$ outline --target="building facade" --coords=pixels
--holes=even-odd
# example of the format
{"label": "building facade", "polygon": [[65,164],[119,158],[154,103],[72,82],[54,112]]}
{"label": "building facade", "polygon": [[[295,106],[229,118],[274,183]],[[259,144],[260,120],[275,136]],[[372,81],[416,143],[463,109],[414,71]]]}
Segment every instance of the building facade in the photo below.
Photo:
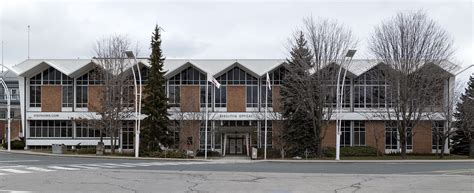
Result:
{"label": "building facade", "polygon": [[[11,126],[11,136],[10,136],[12,140],[22,138],[21,127],[20,98],[18,78],[16,74],[10,71],[6,70],[0,72],[0,76],[4,81],[9,90],[11,98],[10,104],[11,104],[10,108]],[[7,127],[8,129],[7,114],[8,111],[7,106],[7,98],[6,93],[2,85],[0,87],[0,141],[6,141],[7,137]]]}
{"label": "building facade", "polygon": [[[265,125],[265,110],[267,106],[267,147],[279,149],[282,144],[279,138],[283,129],[281,113],[282,107],[280,91],[285,71],[285,60],[276,59],[204,60],[167,59],[165,62],[167,95],[171,106],[170,111],[176,148],[197,151],[207,145],[209,150],[217,151],[223,155],[249,155],[250,147],[264,147]],[[84,117],[94,117],[93,106],[98,104],[98,84],[89,73],[98,65],[94,59],[60,60],[35,60],[23,61],[11,68],[18,74],[21,106],[22,132],[25,136],[27,148],[49,147],[53,144],[64,144],[71,147],[97,145],[100,135],[97,129],[77,121]],[[377,111],[383,111],[387,105],[385,99],[389,97],[386,91],[387,83],[370,75],[381,63],[374,60],[354,60],[347,79],[347,97],[343,104],[341,146],[373,146],[383,153],[398,152],[401,147],[397,139],[397,130]],[[409,129],[408,152],[421,153],[433,153],[439,146],[439,141],[433,133],[433,129],[444,129],[444,121],[441,119],[435,122],[426,120]],[[133,121],[125,121],[119,135],[120,150],[133,149],[134,127]],[[451,97],[454,90],[454,70],[444,70],[449,76],[440,92],[443,98]],[[335,121],[330,122],[322,146],[335,147],[336,130]],[[149,64],[147,59],[139,59],[139,63],[146,81]],[[208,141],[205,143],[205,120],[206,96],[208,103]],[[218,89],[208,81],[213,77],[221,84]],[[270,75],[271,91],[266,88],[266,73]],[[110,145],[110,140],[105,140],[105,145]]]}

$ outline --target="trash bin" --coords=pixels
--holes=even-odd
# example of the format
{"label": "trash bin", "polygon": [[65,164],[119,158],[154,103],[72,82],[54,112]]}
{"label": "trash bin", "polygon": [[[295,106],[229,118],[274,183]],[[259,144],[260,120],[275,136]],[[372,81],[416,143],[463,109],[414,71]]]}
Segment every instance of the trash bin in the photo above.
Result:
{"label": "trash bin", "polygon": [[251,158],[254,160],[258,159],[257,158],[257,154],[258,156],[257,152],[257,148],[253,147],[252,148],[252,154]]}
{"label": "trash bin", "polygon": [[63,154],[65,153],[67,149],[65,145],[63,144],[52,144],[52,153],[55,154]]}

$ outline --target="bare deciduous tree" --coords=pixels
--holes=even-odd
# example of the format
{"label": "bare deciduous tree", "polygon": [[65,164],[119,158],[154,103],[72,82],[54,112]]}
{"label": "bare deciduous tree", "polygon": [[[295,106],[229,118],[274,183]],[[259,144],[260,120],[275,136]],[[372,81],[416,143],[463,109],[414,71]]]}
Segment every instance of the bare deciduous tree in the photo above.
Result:
{"label": "bare deciduous tree", "polygon": [[[97,41],[94,48],[95,60],[97,65],[92,74],[94,80],[98,80],[98,98],[101,103],[89,107],[90,111],[95,112],[101,119],[94,121],[96,127],[100,129],[104,133],[110,136],[111,152],[115,154],[115,148],[117,145],[117,138],[124,121],[131,118],[133,115],[134,108],[131,101],[134,99],[133,84],[133,78],[131,75],[130,61],[126,58],[124,52],[130,49],[130,41],[127,37],[119,35],[115,35],[104,38]],[[96,99],[88,99],[91,100],[98,100]]]}
{"label": "bare deciduous tree", "polygon": [[[324,19],[315,20],[311,17],[304,20],[304,25],[305,29],[304,34],[296,34],[292,41],[291,57],[288,61],[288,72],[285,76],[284,84],[282,90],[283,101],[287,109],[292,112],[284,112],[285,119],[289,120],[293,117],[298,116],[311,128],[314,139],[316,155],[322,157],[322,142],[325,137],[333,112],[336,97],[337,65],[343,62],[347,50],[355,47],[357,42],[352,35],[352,32],[343,25],[337,22]],[[304,40],[307,39],[309,44],[307,47],[310,51],[310,53],[301,53],[305,48],[300,48]],[[306,47],[305,42],[303,47]]]}
{"label": "bare deciduous tree", "polygon": [[[389,88],[388,92],[392,94],[392,98],[388,102],[392,106],[387,106],[385,115],[396,124],[398,130],[401,147],[401,154],[402,158],[406,158],[407,140],[407,128],[414,128],[418,124],[427,108],[433,105],[440,105],[442,101],[442,94],[443,84],[447,77],[444,70],[450,66],[443,66],[453,53],[452,44],[452,40],[446,31],[429,18],[421,11],[417,12],[400,12],[394,17],[377,26],[369,41],[369,47],[373,56],[383,62],[387,68],[384,71]],[[439,99],[436,103],[433,98]]]}

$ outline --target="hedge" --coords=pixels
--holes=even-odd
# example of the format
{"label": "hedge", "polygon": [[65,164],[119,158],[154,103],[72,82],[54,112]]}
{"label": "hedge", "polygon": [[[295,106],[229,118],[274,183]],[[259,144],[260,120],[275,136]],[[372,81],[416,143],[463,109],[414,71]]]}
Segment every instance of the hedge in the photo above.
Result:
{"label": "hedge", "polygon": [[[16,139],[16,140],[11,141],[11,149],[17,150],[21,150],[24,149],[25,145],[25,143],[21,140]],[[8,148],[7,145],[7,143],[5,143],[1,145],[4,147],[2,148],[6,149]]]}
{"label": "hedge", "polygon": [[[377,156],[377,149],[373,147],[367,146],[356,146],[352,147],[341,147],[340,150],[340,156]],[[323,153],[325,157],[335,157],[335,148],[328,148],[330,147],[323,149]]]}

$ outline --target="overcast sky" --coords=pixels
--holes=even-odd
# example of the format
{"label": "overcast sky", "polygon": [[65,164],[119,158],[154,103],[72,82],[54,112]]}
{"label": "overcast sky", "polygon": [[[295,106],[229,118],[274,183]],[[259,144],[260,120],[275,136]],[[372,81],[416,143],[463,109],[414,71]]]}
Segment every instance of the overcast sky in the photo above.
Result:
{"label": "overcast sky", "polygon": [[[360,42],[356,58],[370,58],[365,43],[374,26],[402,11],[425,10],[428,15],[449,31],[455,41],[456,53],[454,61],[463,67],[474,63],[473,35],[474,5],[471,0],[439,1],[418,0],[404,1],[281,1],[160,1],[92,1],[88,0],[74,1],[42,1],[0,0],[0,36],[4,44],[4,64],[13,65],[27,59],[27,25],[31,26],[30,39],[30,58],[89,58],[93,57],[92,46],[97,39],[113,34],[125,34],[142,49],[140,56],[149,56],[149,40],[155,23],[163,28],[163,46],[165,57],[171,58],[286,58],[288,54],[286,47],[288,37],[302,25],[302,19],[309,16],[336,19],[351,28]],[[474,72],[473,68],[467,74]]]}

